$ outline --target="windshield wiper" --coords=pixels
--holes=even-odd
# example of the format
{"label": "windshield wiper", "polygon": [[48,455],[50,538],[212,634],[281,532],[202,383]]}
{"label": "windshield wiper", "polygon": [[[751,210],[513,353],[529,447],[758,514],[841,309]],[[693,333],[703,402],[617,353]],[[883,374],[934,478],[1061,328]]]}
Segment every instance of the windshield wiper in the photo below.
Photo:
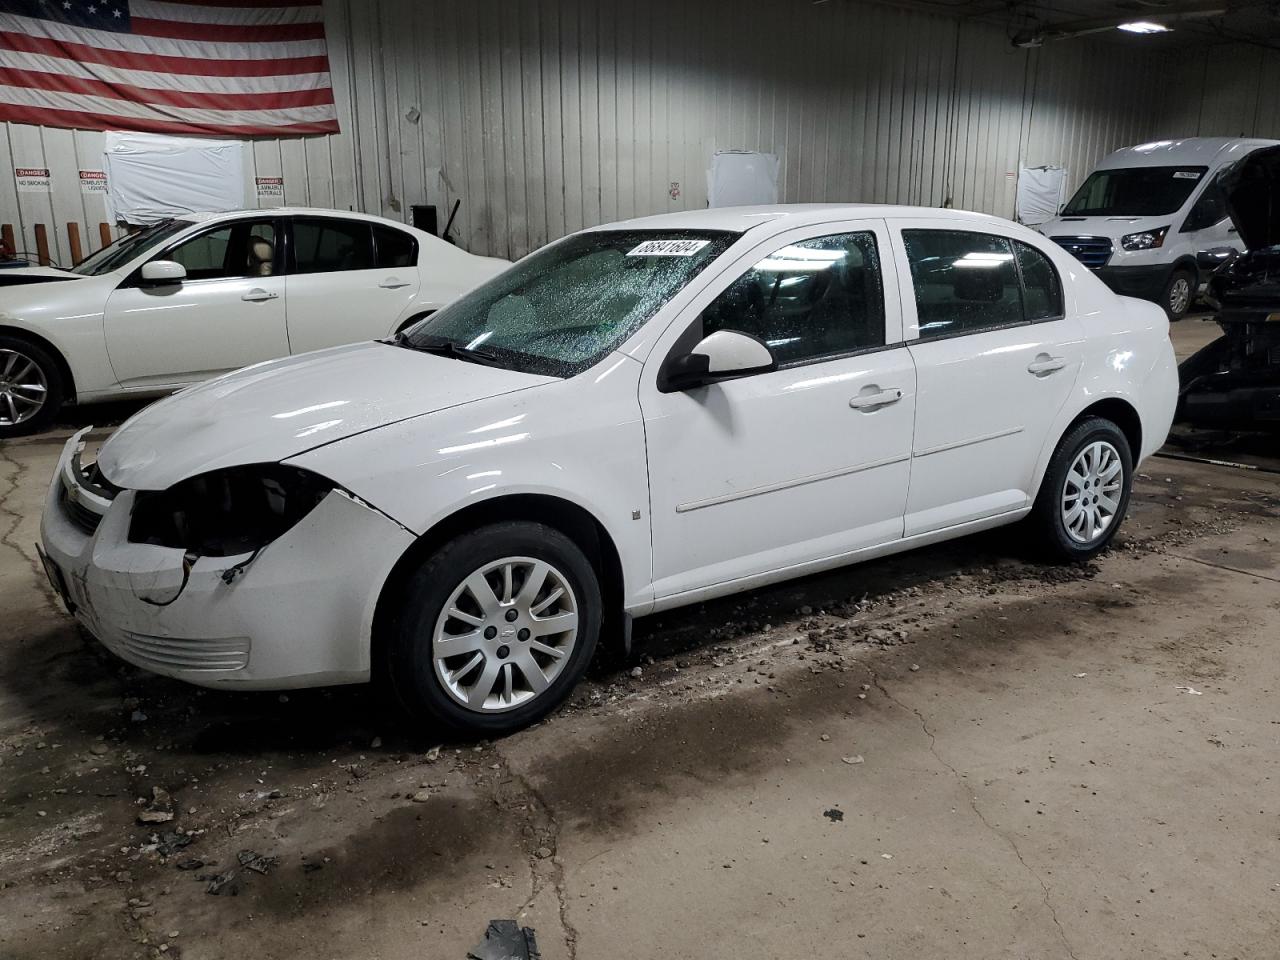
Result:
{"label": "windshield wiper", "polygon": [[463,361],[492,366],[505,366],[504,361],[497,354],[485,350],[467,347],[451,340],[439,339],[421,343],[414,343],[403,330],[392,338],[391,342],[401,347],[435,355],[446,356]]}

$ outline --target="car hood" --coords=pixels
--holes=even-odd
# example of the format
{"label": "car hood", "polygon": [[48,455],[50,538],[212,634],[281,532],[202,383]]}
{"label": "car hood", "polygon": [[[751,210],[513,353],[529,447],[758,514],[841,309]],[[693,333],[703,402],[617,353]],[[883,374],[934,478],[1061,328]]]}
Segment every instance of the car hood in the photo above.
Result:
{"label": "car hood", "polygon": [[1116,241],[1129,234],[1170,226],[1175,214],[1155,217],[1143,216],[1071,216],[1054,218],[1039,225],[1035,228],[1045,236],[1056,237],[1101,236]]}
{"label": "car hood", "polygon": [[0,268],[0,288],[4,288],[40,284],[57,281],[77,281],[85,279],[82,275],[49,267],[29,266],[27,267],[6,267]]}
{"label": "car hood", "polygon": [[1226,198],[1228,212],[1246,248],[1252,251],[1280,245],[1280,146],[1258,149],[1244,157],[1223,175],[1222,185]]}
{"label": "car hood", "polygon": [[127,421],[101,448],[97,461],[108,482],[129,489],[164,489],[185,478],[221,468],[250,463],[277,462],[358,433],[482,399],[554,382],[555,378],[517,372],[426,354],[378,341],[344,346],[252,366],[185,390],[153,404]]}

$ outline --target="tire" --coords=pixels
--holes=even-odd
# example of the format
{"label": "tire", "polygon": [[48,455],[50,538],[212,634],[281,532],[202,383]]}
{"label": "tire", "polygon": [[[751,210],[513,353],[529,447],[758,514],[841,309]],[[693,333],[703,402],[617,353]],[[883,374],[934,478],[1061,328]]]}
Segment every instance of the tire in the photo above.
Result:
{"label": "tire", "polygon": [[[437,550],[409,576],[403,590],[399,614],[387,627],[385,675],[398,703],[415,724],[439,724],[452,731],[484,735],[506,734],[540,720],[566,698],[590,664],[597,643],[602,619],[602,595],[597,575],[583,551],[558,529],[532,522],[501,522],[460,535]],[[576,613],[575,631],[556,631],[544,621],[562,616],[555,626],[567,625]],[[532,580],[536,583],[530,594],[523,591]]]}
{"label": "tire", "polygon": [[1172,272],[1164,288],[1160,302],[1170,321],[1177,321],[1183,318],[1189,310],[1196,294],[1196,277],[1191,271],[1181,268]]}
{"label": "tire", "polygon": [[60,366],[47,348],[27,339],[9,335],[0,335],[0,440],[40,432],[51,425],[64,400],[66,387]]}
{"label": "tire", "polygon": [[[1097,556],[1110,544],[1125,517],[1132,487],[1133,469],[1132,453],[1125,435],[1115,423],[1099,417],[1089,417],[1072,427],[1060,442],[1049,463],[1029,520],[1038,545],[1049,558],[1061,561],[1082,562]],[[1087,505],[1079,512],[1075,512],[1083,493],[1087,493]],[[1107,476],[1116,462],[1120,468],[1116,476]],[[1108,499],[1115,505],[1108,509]]]}

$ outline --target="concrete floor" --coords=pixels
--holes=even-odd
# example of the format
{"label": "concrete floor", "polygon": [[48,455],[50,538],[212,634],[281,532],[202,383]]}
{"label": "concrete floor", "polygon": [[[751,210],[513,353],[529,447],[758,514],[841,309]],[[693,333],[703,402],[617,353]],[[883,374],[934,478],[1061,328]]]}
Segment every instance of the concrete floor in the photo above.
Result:
{"label": "concrete floor", "polygon": [[[1026,560],[1017,529],[987,534],[639,623],[639,678],[599,667],[565,710],[535,728],[497,743],[444,743],[398,729],[364,688],[254,695],[202,692],[126,668],[83,639],[51,598],[31,545],[58,442],[36,439],[0,449],[0,958],[460,958],[480,939],[488,919],[514,917],[535,928],[545,960],[606,957],[975,957],[990,958],[1275,957],[1280,939],[1280,476],[1163,459],[1144,464],[1121,540],[1094,565],[1048,568]],[[172,795],[175,820],[159,826],[137,823],[156,787]]]}

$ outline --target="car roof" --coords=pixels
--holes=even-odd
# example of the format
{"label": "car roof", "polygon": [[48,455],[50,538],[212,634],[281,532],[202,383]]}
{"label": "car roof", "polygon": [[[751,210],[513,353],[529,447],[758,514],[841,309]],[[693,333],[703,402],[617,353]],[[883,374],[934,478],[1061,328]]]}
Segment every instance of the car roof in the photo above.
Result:
{"label": "car roof", "polygon": [[979,220],[1007,226],[1009,221],[986,214],[956,209],[883,204],[849,203],[800,203],[754,206],[712,208],[669,213],[625,220],[589,228],[593,231],[608,230],[720,230],[740,233],[767,225],[770,233],[780,232],[787,229],[838,220],[901,218],[953,218],[959,220]]}
{"label": "car roof", "polygon": [[278,215],[331,216],[376,222],[411,230],[415,229],[406,224],[383,217],[354,211],[325,208],[293,206],[250,208],[232,211],[201,211],[178,214],[174,218],[199,223],[223,219],[230,219],[248,216]]}
{"label": "car roof", "polygon": [[1196,137],[1190,138],[1158,140],[1123,148],[1107,156],[1097,165],[1097,169],[1111,169],[1158,166],[1206,166],[1242,156],[1257,148],[1276,144],[1280,141],[1257,138]]}

